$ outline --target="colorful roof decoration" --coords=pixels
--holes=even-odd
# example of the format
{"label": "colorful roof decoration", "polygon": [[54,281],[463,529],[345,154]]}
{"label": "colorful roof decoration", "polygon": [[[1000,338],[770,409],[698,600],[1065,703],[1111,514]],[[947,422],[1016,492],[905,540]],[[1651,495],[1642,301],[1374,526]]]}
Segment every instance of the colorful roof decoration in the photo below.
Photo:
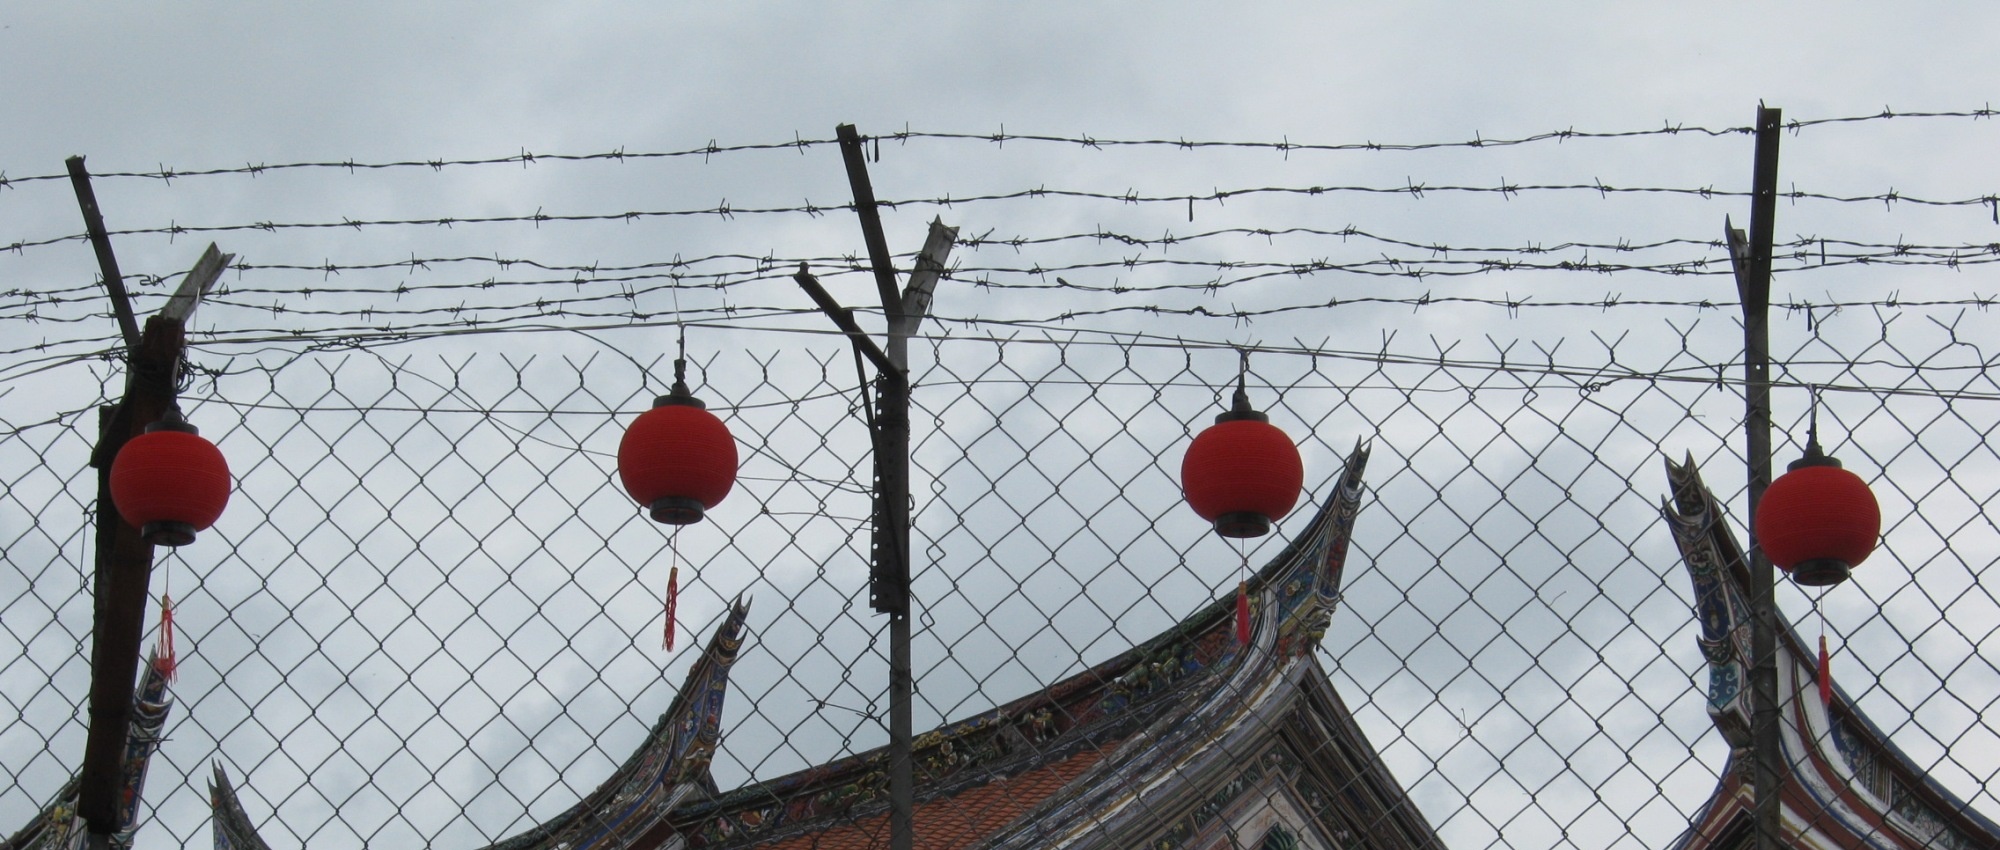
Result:
{"label": "colorful roof decoration", "polygon": [[[124,758],[118,829],[111,835],[109,845],[114,850],[129,850],[138,828],[138,812],[150,759],[157,751],[172,701],[167,691],[167,676],[155,649],[144,664],[139,686],[134,695],[133,710]],[[73,776],[30,823],[0,843],[0,850],[70,850],[84,846],[87,834],[86,824],[77,815],[79,777]]]}
{"label": "colorful roof decoration", "polygon": [[213,778],[209,786],[212,811],[211,821],[213,840],[216,850],[272,850],[257,833],[252,822],[242,806],[222,766],[218,764],[213,767]]}
{"label": "colorful roof decoration", "polygon": [[[1778,682],[1785,773],[1780,793],[1784,839],[1789,846],[1889,850],[2000,848],[2000,827],[1930,780],[1836,684],[1824,705],[1819,696],[1817,660],[1780,612]],[[1751,612],[1748,563],[1723,510],[1689,457],[1681,464],[1665,461],[1672,497],[1662,507],[1690,575],[1701,632],[1699,641],[1710,670],[1708,711],[1733,750],[1716,790],[1673,850],[1748,847],[1756,797],[1749,778],[1751,713],[1749,690]]]}

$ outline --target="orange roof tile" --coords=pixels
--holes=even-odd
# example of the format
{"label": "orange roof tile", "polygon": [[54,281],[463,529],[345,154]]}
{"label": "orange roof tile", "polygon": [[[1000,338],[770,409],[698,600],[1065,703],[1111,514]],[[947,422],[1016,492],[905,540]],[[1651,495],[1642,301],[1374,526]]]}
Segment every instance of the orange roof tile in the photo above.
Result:
{"label": "orange roof tile", "polygon": [[[1056,763],[1032,768],[1018,775],[997,780],[965,790],[952,796],[921,803],[914,809],[915,846],[924,850],[960,850],[973,844],[1037,806],[1096,763],[1115,743],[1088,748]],[[887,813],[795,837],[769,846],[770,850],[871,850],[890,846]]]}

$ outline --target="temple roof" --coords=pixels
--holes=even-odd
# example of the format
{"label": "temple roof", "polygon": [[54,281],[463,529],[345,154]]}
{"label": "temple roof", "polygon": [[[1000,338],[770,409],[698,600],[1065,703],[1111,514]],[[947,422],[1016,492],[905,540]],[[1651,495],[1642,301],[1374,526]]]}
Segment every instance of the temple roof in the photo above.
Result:
{"label": "temple roof", "polygon": [[[1860,708],[1835,681],[1824,704],[1820,698],[1818,659],[1780,612],[1778,681],[1785,774],[1781,797],[1784,827],[1790,839],[1810,846],[1890,850],[2000,848],[2000,827],[1933,782]],[[1748,781],[1751,711],[1749,690],[1751,611],[1748,563],[1719,502],[1703,483],[1691,457],[1683,463],[1665,462],[1673,496],[1662,507],[1691,578],[1701,633],[1699,641],[1710,668],[1708,711],[1733,751],[1713,795],[1674,849],[1733,848],[1745,833],[1755,798]]]}
{"label": "temple roof", "polygon": [[[1054,761],[972,787],[947,798],[930,800],[914,807],[913,826],[927,850],[951,850],[970,846],[1022,816],[1070,784],[1101,760],[1104,751],[1088,747]],[[766,845],[774,850],[860,850],[889,844],[889,815],[882,812],[823,831],[799,833]]]}
{"label": "temple roof", "polygon": [[[151,758],[157,751],[172,700],[167,690],[169,673],[154,650],[149,655],[133,698],[133,708],[122,767],[118,829],[110,836],[110,846],[119,850],[130,848],[138,827],[137,813],[142,800],[145,777]],[[0,850],[39,850],[80,846],[80,835],[87,826],[77,814],[80,775],[74,775],[58,791],[54,798],[26,825],[0,843]]]}
{"label": "temple roof", "polygon": [[216,850],[270,850],[269,845],[262,840],[236,794],[224,768],[218,764],[213,766],[213,777],[209,787],[212,812],[211,821],[213,843]]}
{"label": "temple roof", "polygon": [[[1361,503],[1367,450],[1358,444],[1320,511],[1284,549],[1245,583],[1254,622],[1248,644],[1236,642],[1234,592],[1205,605],[1175,625],[1119,655],[1011,702],[917,735],[911,744],[918,789],[914,818],[924,848],[1081,846],[1150,831],[1171,847],[1251,805],[1251,792],[1270,794],[1276,782],[1294,790],[1303,816],[1369,833],[1380,847],[1435,847],[1435,837],[1355,727],[1314,655],[1339,597],[1350,533]],[[888,846],[887,747],[718,794],[707,776],[708,760],[719,743],[721,707],[748,608],[738,604],[640,749],[600,787],[562,815],[486,850],[537,850],[560,847],[831,848]],[[225,779],[215,786],[218,846],[262,850]],[[1330,839],[1352,834],[1344,827],[1324,830]]]}
{"label": "temple roof", "polygon": [[[705,650],[690,669],[682,688],[633,754],[600,786],[566,811],[530,829],[489,846],[486,850],[528,850],[652,846],[663,840],[662,819],[688,796],[709,786],[708,766],[720,739],[720,724],[729,671],[740,651],[749,605],[738,599],[712,634]],[[268,850],[219,766],[210,792],[216,847],[220,850]]]}
{"label": "temple roof", "polygon": [[[1204,605],[1175,626],[1119,655],[1008,703],[921,734],[912,743],[919,792],[913,815],[918,836],[926,848],[1056,846],[1122,830],[1127,822],[1161,817],[1157,804],[1132,792],[1159,777],[1225,775],[1244,769],[1284,714],[1312,693],[1344,740],[1333,748],[1360,754],[1353,766],[1368,776],[1367,794],[1348,789],[1356,817],[1410,836],[1385,846],[1420,846],[1435,839],[1353,726],[1313,656],[1339,598],[1345,556],[1361,497],[1367,451],[1357,444],[1338,483],[1303,532],[1247,582],[1254,623],[1248,646],[1235,643],[1234,592]],[[669,818],[691,848],[887,847],[887,751],[880,748],[683,806]]]}

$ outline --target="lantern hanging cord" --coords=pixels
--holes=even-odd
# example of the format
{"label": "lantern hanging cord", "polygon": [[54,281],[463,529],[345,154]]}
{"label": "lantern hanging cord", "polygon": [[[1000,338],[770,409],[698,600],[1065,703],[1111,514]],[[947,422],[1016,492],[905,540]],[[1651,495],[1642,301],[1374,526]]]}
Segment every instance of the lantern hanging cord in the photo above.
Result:
{"label": "lantern hanging cord", "polygon": [[675,382],[671,392],[682,394],[691,394],[685,385],[686,326],[679,302],[679,281],[677,278],[671,288],[674,310],[674,316],[677,333],[677,353],[675,361]]}
{"label": "lantern hanging cord", "polygon": [[162,571],[162,584],[160,634],[159,640],[163,646],[169,664],[174,663],[172,610],[171,581],[173,557],[169,556]]}
{"label": "lantern hanging cord", "polygon": [[175,559],[171,550],[162,560],[164,564],[161,570],[162,578],[162,606],[163,614],[166,614],[171,607],[171,587],[172,565]]}
{"label": "lantern hanging cord", "polygon": [[1820,638],[1823,646],[1826,636],[1826,617],[1823,606],[1824,598],[1827,590],[1834,585],[1821,585],[1816,590],[1813,605],[1815,612],[1818,616],[1820,629]]}
{"label": "lantern hanging cord", "polygon": [[674,364],[674,383],[670,391],[674,395],[688,395],[692,394],[686,383],[685,334],[685,326],[681,326],[680,331],[680,336],[677,354]]}
{"label": "lantern hanging cord", "polygon": [[1822,706],[1829,706],[1832,700],[1832,675],[1830,657],[1826,635],[1826,617],[1822,605],[1825,593],[1830,585],[1823,585],[1818,588],[1813,607],[1818,616],[1820,628],[1817,665],[1815,674]]}
{"label": "lantern hanging cord", "polygon": [[1248,565],[1247,540],[1240,537],[1236,539],[1240,560],[1239,580],[1235,595],[1234,614],[1234,631],[1239,651],[1247,651],[1252,631],[1247,587]]}
{"label": "lantern hanging cord", "polygon": [[670,568],[664,601],[663,650],[671,652],[675,645],[679,582],[678,569],[678,537],[681,527],[678,523],[671,529],[669,538],[670,560]]}
{"label": "lantern hanging cord", "polygon": [[1248,569],[1247,538],[1237,537],[1235,539],[1239,553],[1240,564],[1239,569],[1239,588],[1247,583]]}
{"label": "lantern hanging cord", "polygon": [[171,594],[171,574],[174,557],[170,554],[165,560],[162,578],[162,593],[160,603],[160,616],[157,643],[158,650],[154,663],[164,678],[171,682],[176,674],[177,656],[175,645],[174,605]]}
{"label": "lantern hanging cord", "polygon": [[684,344],[685,324],[679,300],[680,278],[674,277],[671,288],[676,326],[681,328],[682,338]]}
{"label": "lantern hanging cord", "polygon": [[1809,394],[1808,453],[1818,453],[1817,421],[1818,407],[1820,391],[1818,385],[1808,385]]}
{"label": "lantern hanging cord", "polygon": [[1239,360],[1239,367],[1238,384],[1233,401],[1236,408],[1244,408],[1248,406],[1247,385],[1247,377],[1250,353],[1247,348],[1238,348]]}

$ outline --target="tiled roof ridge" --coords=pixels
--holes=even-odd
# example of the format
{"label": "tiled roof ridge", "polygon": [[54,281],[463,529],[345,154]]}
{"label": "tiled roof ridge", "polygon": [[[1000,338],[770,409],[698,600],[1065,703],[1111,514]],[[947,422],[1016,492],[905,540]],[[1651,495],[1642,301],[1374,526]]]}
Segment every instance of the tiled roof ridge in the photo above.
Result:
{"label": "tiled roof ridge", "polygon": [[[1061,710],[1075,725],[1060,731],[1063,738],[1079,728],[1103,724],[1102,730],[1086,733],[1088,740],[1120,739],[1139,723],[1151,723],[1168,709],[1202,702],[1188,694],[1217,687],[1242,660],[1233,643],[1234,588],[1159,634],[1101,663],[1002,705],[920,734],[915,741],[920,772],[924,747],[1032,726],[1035,712]],[[1273,623],[1290,655],[1310,651],[1305,641],[1318,644],[1310,613],[1330,606],[1337,600],[1341,561],[1360,500],[1368,448],[1359,440],[1312,521],[1249,579],[1249,593],[1262,604],[1276,604],[1288,615]],[[746,810],[783,810],[806,795],[827,796],[887,770],[886,745],[682,806],[671,818],[687,832],[698,832],[704,821]],[[1072,754],[1077,743],[1046,751],[1028,750],[1006,754],[1003,760],[981,763],[946,781],[920,782],[919,800],[953,793]],[[886,799],[870,799],[860,806],[827,812],[815,811],[795,825],[754,837],[735,833],[717,845],[691,841],[697,846],[746,846],[853,818],[887,804]],[[1308,578],[1306,592],[1282,599],[1279,592]],[[1142,692],[1117,693],[1135,678],[1145,679]]]}

